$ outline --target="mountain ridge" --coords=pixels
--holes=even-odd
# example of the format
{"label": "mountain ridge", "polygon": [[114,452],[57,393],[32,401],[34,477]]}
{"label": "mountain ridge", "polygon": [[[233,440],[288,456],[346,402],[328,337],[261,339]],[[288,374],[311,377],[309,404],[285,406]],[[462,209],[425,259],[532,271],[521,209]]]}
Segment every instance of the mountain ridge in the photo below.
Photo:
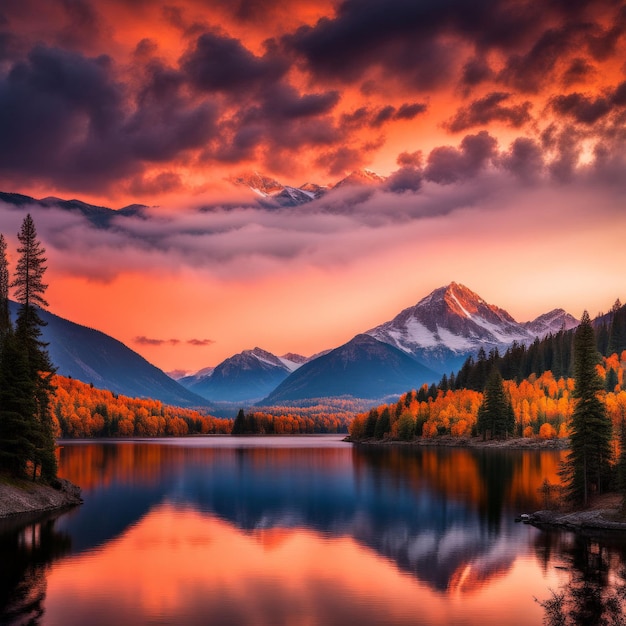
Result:
{"label": "mountain ridge", "polygon": [[552,324],[556,318],[569,329],[579,323],[569,314],[557,309],[524,324],[518,322],[506,311],[498,306],[489,304],[481,297],[462,284],[452,282],[446,286],[434,290],[415,305],[406,308],[391,320],[366,331],[370,335],[402,350],[419,361],[443,373],[459,368],[469,354],[475,354],[482,347],[486,352],[494,348],[503,349],[514,343],[531,343],[537,335],[530,330],[542,332],[544,336],[553,331]]}
{"label": "mountain ridge", "polygon": [[[58,374],[77,379],[100,388],[131,397],[151,398],[176,406],[193,407],[207,406],[207,400],[186,389],[140,355],[118,340],[100,331],[70,321],[41,308],[38,312],[46,325],[42,327],[42,341],[48,343],[48,352]],[[15,318],[19,305],[11,300],[9,306],[12,317]]]}

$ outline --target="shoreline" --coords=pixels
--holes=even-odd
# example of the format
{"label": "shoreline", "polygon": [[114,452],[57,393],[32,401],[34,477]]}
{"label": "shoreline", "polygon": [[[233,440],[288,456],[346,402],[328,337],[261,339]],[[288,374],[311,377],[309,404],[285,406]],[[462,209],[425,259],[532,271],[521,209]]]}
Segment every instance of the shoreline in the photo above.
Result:
{"label": "shoreline", "polygon": [[51,486],[25,480],[17,480],[10,483],[0,481],[0,519],[11,519],[21,516],[28,516],[69,508],[83,503],[80,488],[66,479],[59,479],[59,489]]}
{"label": "shoreline", "polygon": [[626,521],[623,517],[619,519],[619,510],[615,508],[605,508],[563,513],[547,510],[538,511],[530,515],[528,523],[542,530],[549,529],[560,529],[590,535],[601,533],[613,534],[615,531],[622,532],[626,531]]}
{"label": "shoreline", "polygon": [[462,437],[442,436],[430,438],[422,438],[406,441],[386,439],[380,440],[372,439],[352,441],[349,436],[344,440],[355,445],[382,447],[440,447],[486,449],[535,450],[569,450],[569,438],[541,439],[518,437],[501,440],[484,440],[480,437]]}

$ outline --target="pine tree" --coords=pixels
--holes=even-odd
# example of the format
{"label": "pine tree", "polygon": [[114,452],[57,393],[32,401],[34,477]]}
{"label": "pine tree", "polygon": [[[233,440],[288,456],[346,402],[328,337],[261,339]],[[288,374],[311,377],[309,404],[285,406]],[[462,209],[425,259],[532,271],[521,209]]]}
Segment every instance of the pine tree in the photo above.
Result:
{"label": "pine tree", "polygon": [[483,434],[483,439],[486,439],[488,432],[492,438],[503,438],[513,433],[515,425],[515,420],[511,402],[504,389],[502,377],[497,369],[494,368],[489,375],[487,381],[484,391],[483,400],[478,410],[477,425],[477,429],[479,433]]}
{"label": "pine tree", "polygon": [[45,343],[41,341],[41,327],[45,325],[38,312],[37,307],[48,306],[43,294],[48,287],[43,281],[46,265],[45,250],[39,242],[32,217],[28,214],[24,220],[18,236],[20,246],[18,250],[19,256],[14,280],[11,286],[15,287],[15,297],[20,305],[16,322],[15,334],[18,344],[26,359],[29,379],[34,387],[34,415],[24,416],[27,421],[32,420],[34,424],[32,440],[34,446],[33,465],[33,476],[40,468],[42,479],[50,481],[56,478],[57,468],[54,436],[50,406],[50,395],[54,390],[51,380],[55,370],[50,360]]}
{"label": "pine tree", "polygon": [[245,419],[245,414],[243,409],[239,409],[238,413],[234,421],[233,426],[231,433],[233,435],[239,435],[244,434],[246,418]]}
{"label": "pine tree", "polygon": [[11,326],[9,311],[9,305],[8,301],[9,291],[9,277],[8,264],[6,252],[7,246],[4,236],[0,232],[0,338],[6,335]]}
{"label": "pine tree", "polygon": [[378,418],[376,423],[374,435],[375,439],[381,439],[387,434],[388,434],[391,428],[390,421],[390,412],[388,407],[385,407]]}
{"label": "pine tree", "polygon": [[610,325],[607,354],[617,353],[619,355],[624,350],[626,350],[626,306],[622,305],[618,298],[612,309],[612,317]]}
{"label": "pine tree", "polygon": [[15,476],[25,476],[27,463],[33,459],[35,451],[34,444],[36,424],[34,420],[35,408],[34,386],[29,375],[28,365],[24,354],[19,345],[13,332],[9,330],[0,340],[0,348],[2,356],[0,363],[0,468]]}
{"label": "pine tree", "polygon": [[596,369],[599,358],[596,348],[594,332],[589,315],[585,310],[574,337],[574,367],[575,387],[572,395],[577,401],[572,417],[570,440],[571,448],[562,471],[566,484],[569,498],[572,502],[586,506],[593,491],[601,493],[605,486],[610,470],[612,425],[600,396],[604,385]]}

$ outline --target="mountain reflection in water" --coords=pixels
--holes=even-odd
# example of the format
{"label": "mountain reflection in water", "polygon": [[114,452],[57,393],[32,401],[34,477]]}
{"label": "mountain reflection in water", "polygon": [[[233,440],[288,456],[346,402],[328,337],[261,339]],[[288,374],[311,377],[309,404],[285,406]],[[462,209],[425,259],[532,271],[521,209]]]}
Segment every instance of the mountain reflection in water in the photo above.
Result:
{"label": "mountain reflection in water", "polygon": [[[539,488],[545,479],[556,483],[560,452],[350,447],[336,438],[267,438],[228,438],[167,441],[64,444],[61,454],[61,474],[83,487],[84,505],[58,518],[53,530],[66,546],[45,565],[44,610],[34,623],[93,624],[123,623],[334,624],[407,624],[411,623],[436,624],[542,624],[543,611],[532,597],[544,598],[567,582],[568,570],[554,567],[566,550],[562,542],[546,548],[546,534],[530,526],[514,524],[514,515],[544,507]],[[12,579],[28,579],[24,568],[12,574]]]}

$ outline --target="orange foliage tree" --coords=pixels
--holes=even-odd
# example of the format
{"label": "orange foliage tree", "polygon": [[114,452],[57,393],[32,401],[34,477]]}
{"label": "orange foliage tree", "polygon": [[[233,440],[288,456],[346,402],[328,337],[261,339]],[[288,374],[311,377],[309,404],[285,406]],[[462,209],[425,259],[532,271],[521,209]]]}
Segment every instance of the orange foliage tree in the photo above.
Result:
{"label": "orange foliage tree", "polygon": [[134,437],[179,436],[193,434],[231,433],[232,420],[218,418],[203,414],[198,411],[165,405],[157,400],[133,398],[98,389],[77,380],[56,375],[53,380],[56,391],[52,403],[52,409],[56,436],[75,438],[110,437]]}
{"label": "orange foliage tree", "polygon": [[[385,408],[389,409],[391,425],[389,439],[409,439],[415,437],[431,438],[441,435],[461,437],[475,434],[478,408],[482,401],[482,392],[464,389],[451,391],[438,390],[436,397],[418,401],[415,390],[404,394],[397,403],[379,406],[367,412],[357,414],[350,427],[351,439],[358,440],[372,437],[372,429],[368,429],[368,419],[370,424],[381,416]],[[546,438],[567,437],[575,404],[572,394],[575,382],[573,378],[555,378],[549,370],[538,376],[532,375],[518,384],[514,381],[504,381],[504,387],[511,400],[515,416],[517,436]],[[602,364],[598,366],[598,372],[611,388],[604,395],[605,404],[614,426],[614,433],[619,432],[618,426],[626,419],[626,391],[624,387],[626,364],[626,351],[603,358]],[[425,384],[419,396],[426,397],[429,391]],[[617,435],[614,436],[614,447],[618,448]]]}

